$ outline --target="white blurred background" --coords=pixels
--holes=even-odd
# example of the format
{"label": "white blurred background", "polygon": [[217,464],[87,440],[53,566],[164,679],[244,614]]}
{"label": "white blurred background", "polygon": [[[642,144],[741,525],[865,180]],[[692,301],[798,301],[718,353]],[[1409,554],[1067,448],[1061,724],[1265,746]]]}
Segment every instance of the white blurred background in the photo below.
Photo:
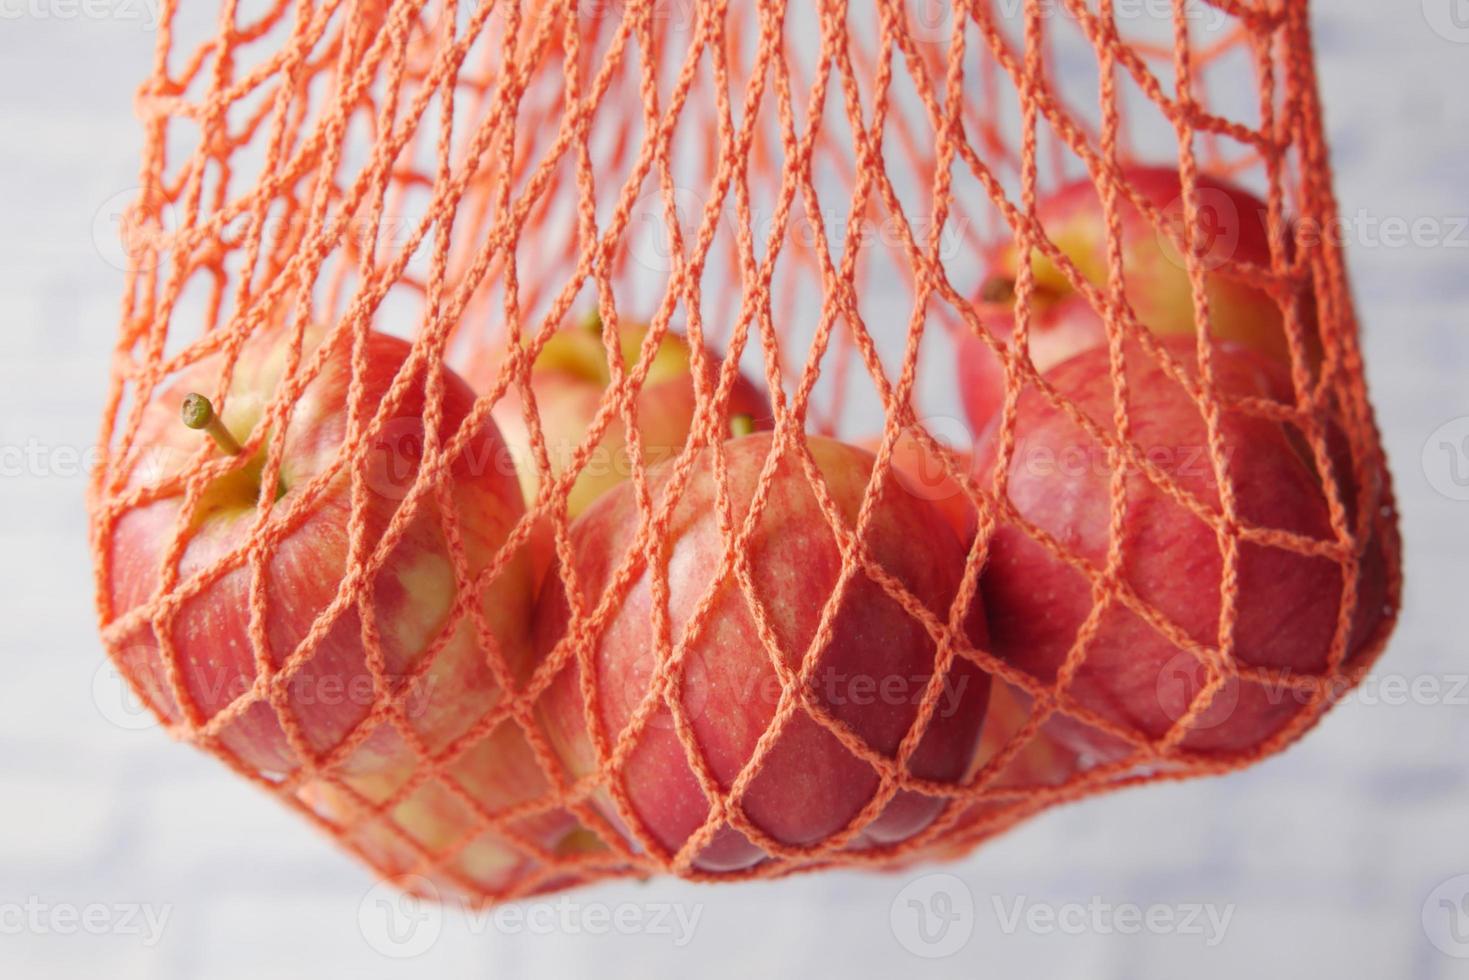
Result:
{"label": "white blurred background", "polygon": [[1299,746],[1251,771],[1219,780],[1147,788],[1048,813],[955,865],[896,877],[845,873],[742,886],[699,887],[670,882],[610,885],[484,917],[403,906],[297,819],[202,755],[170,744],[126,706],[96,638],[82,498],[123,285],[110,220],[135,185],[141,139],[131,95],[152,64],[156,0],[0,0],[0,557],[0,975],[19,978],[70,976],[213,978],[399,974],[453,978],[513,975],[946,976],[1109,978],[1444,978],[1469,975],[1469,771],[1458,755],[1469,742],[1469,666],[1463,655],[1469,511],[1469,108],[1462,95],[1469,58],[1469,2],[1343,0],[1315,5],[1318,62],[1372,390],[1398,483],[1408,564],[1404,619],[1374,676]]}

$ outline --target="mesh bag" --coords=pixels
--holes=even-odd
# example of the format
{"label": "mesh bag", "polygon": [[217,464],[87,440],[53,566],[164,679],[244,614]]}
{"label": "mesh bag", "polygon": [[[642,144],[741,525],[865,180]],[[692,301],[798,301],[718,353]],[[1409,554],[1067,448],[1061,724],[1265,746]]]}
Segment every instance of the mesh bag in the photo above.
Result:
{"label": "mesh bag", "polygon": [[[698,0],[306,0],[223,6],[205,22],[165,1],[154,69],[136,99],[147,132],[139,192],[123,228],[131,262],[90,504],[101,630],[116,667],[166,726],[299,811],[386,878],[490,902],[619,875],[727,879],[955,856],[1043,808],[1125,786],[1242,768],[1298,738],[1368,670],[1392,629],[1400,589],[1396,513],[1364,381],[1332,197],[1305,0],[1178,0],[1153,14],[1106,0],[777,2]],[[537,374],[550,361],[577,384],[578,409]],[[1092,338],[1054,365],[1057,321]]]}

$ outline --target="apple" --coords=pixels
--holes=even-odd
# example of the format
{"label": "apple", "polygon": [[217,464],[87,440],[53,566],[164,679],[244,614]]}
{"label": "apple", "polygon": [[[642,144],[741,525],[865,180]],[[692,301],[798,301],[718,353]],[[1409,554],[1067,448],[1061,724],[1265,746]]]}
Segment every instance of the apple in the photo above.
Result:
{"label": "apple", "polygon": [[[594,314],[580,324],[561,329],[548,338],[532,365],[529,379],[553,475],[559,476],[569,468],[609,393],[611,378],[600,318]],[[668,331],[653,354],[634,403],[643,459],[648,466],[680,454],[689,438],[696,412],[693,358],[686,338]],[[603,494],[631,476],[632,460],[621,415],[613,417],[572,485],[566,502],[568,519],[575,519]],[[493,407],[493,416],[509,448],[526,502],[535,503],[543,476],[535,460],[519,387],[513,383]],[[729,416],[748,415],[757,428],[768,428],[771,410],[763,394],[741,375],[732,386],[728,407]],[[617,329],[617,339],[625,370],[631,372],[638,363],[647,333],[646,325],[631,322]],[[506,358],[503,350],[471,366],[470,380],[481,392],[494,386]],[[711,353],[706,360],[710,393],[717,382],[719,358]],[[549,529],[543,525],[538,533],[548,542]]]}
{"label": "apple", "polygon": [[[281,775],[330,756],[390,693],[400,696],[406,723],[430,753],[440,751],[471,728],[501,697],[489,657],[524,664],[533,589],[525,554],[513,554],[471,602],[486,628],[482,634],[469,615],[452,616],[460,589],[440,507],[456,511],[467,576],[477,576],[494,561],[525,509],[493,422],[480,422],[459,457],[449,461],[443,496],[428,493],[411,515],[399,512],[417,475],[424,446],[425,372],[444,372],[437,435],[442,445],[470,418],[475,395],[442,365],[411,362],[408,343],[380,332],[367,335],[360,379],[365,424],[401,375],[407,383],[390,416],[350,457],[342,457],[349,426],[348,393],[353,380],[351,337],[338,331],[319,352],[319,331],[312,331],[302,356],[303,367],[320,352],[320,371],[297,394],[282,432],[262,432],[267,409],[285,378],[286,338],[275,331],[246,342],[218,411],[199,392],[217,390],[223,365],[217,354],[200,360],[147,404],[123,466],[124,484],[112,497],[116,517],[98,544],[108,558],[101,590],[105,620],[129,619],[133,628],[111,642],[121,668],[166,722],[211,728],[219,746],[257,773]],[[374,717],[372,733],[339,762],[349,772],[381,771],[389,764],[396,733],[383,717]],[[364,575],[356,600],[337,608],[339,594],[397,521],[401,532],[381,563]],[[258,530],[267,447],[274,440],[282,445],[271,513]],[[185,510],[186,481],[199,465],[213,468],[194,506]],[[354,513],[351,480],[352,459],[366,460],[363,505]],[[375,634],[387,689],[375,688],[366,634]],[[179,418],[181,404],[214,437],[217,447]],[[266,680],[258,672],[260,658],[274,671],[291,662],[293,673]],[[252,569],[249,548],[270,539],[257,569]],[[353,531],[360,532],[365,551],[355,562],[350,556]],[[299,745],[288,739],[282,712],[299,732]]]}
{"label": "apple", "polygon": [[[1160,739],[1183,716],[1207,678],[1198,650],[1219,647],[1224,556],[1219,534],[1176,497],[1153,483],[1141,464],[1126,465],[1119,579],[1178,632],[1172,639],[1117,598],[1108,599],[1067,691],[1077,703],[1138,739]],[[1090,577],[1055,556],[1017,523],[1002,522],[992,538],[982,586],[995,654],[1044,682],[1052,684],[1094,605],[1093,579],[1106,567],[1111,529],[1108,452],[1037,389],[1029,388],[1021,395],[1014,431],[1014,450],[1002,488],[1017,513],[1094,569]],[[1326,667],[1349,573],[1337,561],[1255,541],[1240,541],[1232,628],[1226,645],[1241,668],[1267,668],[1277,673],[1226,682],[1179,743],[1186,750],[1213,754],[1250,753],[1293,720],[1305,701],[1279,679],[1321,675]],[[1227,407],[1220,409],[1218,433],[1241,527],[1278,530],[1322,542],[1334,542],[1322,483],[1299,435],[1284,424]],[[1217,516],[1222,508],[1205,423],[1192,397],[1134,342],[1124,347],[1132,441],[1142,455]],[[1107,350],[1095,347],[1051,369],[1044,380],[1105,432],[1114,431],[1114,400]],[[1217,390],[1232,398],[1278,399],[1286,384],[1278,366],[1242,347],[1221,343],[1212,357]],[[1386,573],[1376,537],[1359,564],[1347,656],[1363,648],[1382,616]],[[1056,736],[1093,759],[1113,760],[1128,752],[1127,742],[1073,717],[1048,723]],[[977,480],[990,486],[998,463],[999,420],[984,434],[976,453]],[[1358,494],[1345,458],[1332,466],[1353,514]],[[1165,340],[1166,348],[1186,366],[1195,364],[1193,339]],[[1366,507],[1375,507],[1375,488],[1365,488]]]}
{"label": "apple", "polygon": [[[1283,313],[1277,300],[1242,273],[1242,263],[1269,270],[1271,258],[1268,206],[1254,195],[1226,181],[1200,174],[1197,178],[1198,232],[1213,337],[1242,345],[1285,365],[1291,360]],[[1191,335],[1197,331],[1192,286],[1184,258],[1168,236],[1122,193],[1117,202],[1125,297],[1141,325],[1162,336]],[[1084,349],[1105,344],[1105,321],[1057,264],[1037,249],[1029,261],[1034,278],[1028,338],[1030,360],[1041,373]],[[1088,283],[1105,290],[1108,284],[1106,223],[1100,195],[1089,177],[1064,186],[1039,204],[1037,215],[1048,237]],[[1003,397],[1003,368],[991,348],[979,337],[965,336],[959,350],[961,388],[971,423],[980,429],[998,409]],[[991,273],[979,290],[978,307],[982,323],[999,340],[1008,344],[1013,332],[1020,254],[1012,241],[990,256]],[[1182,236],[1184,188],[1175,168],[1132,166],[1123,169],[1123,181],[1136,195],[1159,210],[1164,221]],[[1300,291],[1306,359],[1314,365],[1320,355],[1310,294]]]}
{"label": "apple", "polygon": [[[842,556],[793,447],[782,449],[758,516],[750,518],[761,472],[777,443],[771,433],[755,433],[723,443],[734,528],[754,520],[744,552],[760,613],[756,614],[727,567],[729,555],[721,532],[713,447],[704,447],[659,539],[668,574],[666,645],[660,638],[658,604],[638,540],[640,520],[631,486],[617,487],[594,505],[572,526],[575,580],[583,610],[595,609],[631,550],[638,555],[628,587],[599,626],[583,633],[584,619],[573,621],[563,575],[547,576],[536,617],[535,649],[540,662],[564,651],[567,636],[586,635],[588,648],[570,654],[537,706],[548,734],[574,781],[600,771],[588,719],[614,744],[625,731],[631,747],[622,766],[607,775],[591,802],[627,833],[626,817],[644,829],[667,864],[688,861],[705,872],[730,872],[748,868],[785,848],[818,848],[848,827],[879,790],[879,772],[851,751],[799,703],[775,734],[757,772],[733,801],[757,831],[752,840],[725,819],[697,854],[678,855],[711,813],[665,699],[636,733],[627,728],[668,648],[688,645],[680,680],[673,687],[711,778],[727,793],[747,766],[777,713],[783,690],[771,658],[793,672],[812,656],[807,698],[875,753],[891,761],[918,715],[918,706],[935,668],[936,642],[914,616],[859,570],[833,611],[824,644],[810,650],[841,574]],[[868,556],[944,624],[960,590],[966,554],[954,532],[936,507],[888,484],[874,509],[863,540]],[[938,784],[953,785],[970,770],[988,697],[988,675],[957,652],[939,683],[939,700],[907,763],[910,775]],[[875,460],[868,452],[827,438],[803,437],[844,525],[854,525]],[[907,839],[927,826],[943,808],[944,796],[901,789],[848,845],[866,849]],[[960,615],[966,645],[985,643],[981,603],[977,599]],[[662,500],[675,470],[669,463],[650,472],[655,500]],[[581,670],[590,670],[597,703],[588,711],[581,695]],[[625,787],[630,813],[614,804],[609,781]],[[777,648],[766,649],[761,630]]]}
{"label": "apple", "polygon": [[[385,803],[431,755],[445,753],[505,697],[490,664],[499,655],[518,680],[525,680],[533,586],[525,550],[516,551],[471,601],[488,632],[481,634],[469,615],[452,616],[463,586],[456,579],[439,496],[429,493],[411,516],[401,512],[423,461],[426,371],[443,371],[437,434],[441,446],[471,419],[475,396],[464,382],[441,365],[410,362],[410,345],[380,332],[366,336],[361,387],[365,425],[401,376],[408,382],[389,419],[356,451],[365,461],[365,505],[354,515],[349,458],[339,459],[348,435],[351,337],[328,337],[320,372],[299,392],[284,426],[279,477],[262,533],[276,536],[259,573],[262,624],[260,653],[251,630],[254,576],[245,554],[258,522],[266,447],[277,433],[259,431],[285,370],[285,338],[273,332],[246,343],[218,411],[199,392],[217,389],[221,367],[217,355],[198,362],[148,404],[124,466],[123,507],[99,545],[110,557],[103,593],[107,619],[146,615],[111,644],[121,668],[166,722],[218,727],[216,747],[248,770],[276,780],[310,761],[341,784],[309,776],[301,796],[387,869],[412,856],[410,848],[375,821],[359,822],[347,786],[374,805]],[[490,568],[525,509],[494,422],[485,419],[449,466],[443,501],[458,514],[466,583]],[[541,799],[549,789],[523,733],[507,719],[444,768],[486,813]],[[432,852],[449,847],[473,827],[473,813],[435,776],[382,817]],[[536,867],[524,850],[488,831],[458,854],[451,867],[480,890],[505,890]],[[395,521],[407,521],[377,570],[366,573],[359,599],[336,611],[333,605],[352,572],[351,535],[358,520],[369,557]],[[590,843],[565,813],[546,812],[520,821],[519,832],[553,854]],[[216,468],[193,509],[185,512],[185,483],[209,440],[179,419],[182,404],[189,424],[206,429],[218,445],[203,463]],[[257,670],[257,656],[267,657],[273,671],[299,661],[293,677],[275,681],[279,704],[271,700]],[[398,695],[413,744],[379,712],[388,693]],[[378,690],[363,635],[369,628],[377,636],[386,688]],[[282,712],[292,718],[310,760],[303,760],[286,733]],[[178,533],[177,579],[164,578]],[[301,357],[308,364],[321,340],[313,330]],[[371,729],[355,748],[342,744],[365,724]],[[174,669],[186,703],[177,703],[169,673]]]}
{"label": "apple", "polygon": [[[345,777],[340,783],[316,780],[302,791],[308,806],[339,829],[346,844],[364,856],[385,878],[418,875],[432,882],[441,893],[496,900],[550,891],[576,884],[587,869],[614,869],[610,848],[565,810],[550,804],[553,791],[525,735],[515,722],[505,721],[447,766],[442,775],[428,779],[380,816],[365,816],[352,793],[378,808],[402,786],[396,773],[376,773]],[[537,812],[509,821],[502,820],[512,807],[536,806]],[[456,795],[447,779],[474,801],[471,807]],[[489,819],[500,818],[503,823],[485,827],[481,812]]]}

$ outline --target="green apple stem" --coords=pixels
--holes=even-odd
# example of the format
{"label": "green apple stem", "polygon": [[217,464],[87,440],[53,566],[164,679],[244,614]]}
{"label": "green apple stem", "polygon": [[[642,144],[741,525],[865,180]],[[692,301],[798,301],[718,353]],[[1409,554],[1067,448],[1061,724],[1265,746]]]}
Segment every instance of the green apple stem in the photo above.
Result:
{"label": "green apple stem", "polygon": [[191,429],[202,430],[212,438],[221,451],[228,455],[237,455],[242,451],[242,447],[229,431],[215,412],[211,402],[206,396],[198,393],[191,393],[184,398],[181,407],[182,422]]}
{"label": "green apple stem", "polygon": [[755,431],[754,420],[750,415],[741,413],[731,417],[729,427],[733,437],[742,437],[750,435]]}

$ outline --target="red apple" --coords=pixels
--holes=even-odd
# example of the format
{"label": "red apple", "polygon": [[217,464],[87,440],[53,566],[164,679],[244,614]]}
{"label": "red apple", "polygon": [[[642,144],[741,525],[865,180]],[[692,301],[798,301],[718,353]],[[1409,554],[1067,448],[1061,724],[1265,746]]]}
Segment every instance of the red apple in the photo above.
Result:
{"label": "red apple", "polygon": [[[113,644],[123,668],[165,720],[202,724],[229,708],[218,742],[260,773],[288,773],[301,763],[265,690],[257,690],[257,656],[268,657],[272,669],[300,661],[290,681],[277,680],[285,710],[296,719],[308,753],[323,757],[353,732],[378,701],[362,636],[369,627],[377,635],[390,690],[403,694],[410,725],[430,751],[438,751],[469,728],[500,696],[480,638],[467,615],[445,634],[458,589],[437,498],[428,494],[356,601],[333,608],[349,572],[349,538],[354,517],[361,521],[368,550],[380,543],[417,473],[424,435],[424,364],[407,368],[411,383],[389,420],[359,451],[366,460],[366,505],[353,515],[349,469],[339,458],[348,429],[347,396],[352,379],[350,337],[338,334],[319,374],[298,394],[282,434],[255,432],[283,378],[285,339],[272,333],[245,346],[213,426],[225,442],[251,445],[206,486],[195,508],[184,513],[185,477],[207,439],[178,418],[186,394],[217,389],[221,362],[214,356],[198,363],[147,405],[128,460],[123,509],[101,546],[110,556],[110,577],[103,587],[110,620],[154,602],[161,589],[171,600]],[[485,421],[453,464],[446,499],[458,515],[468,574],[490,565],[524,510],[493,423]],[[492,643],[511,664],[523,662],[531,587],[524,557],[516,554],[476,598]],[[365,411],[377,409],[405,363],[411,348],[394,337],[370,334],[361,381]],[[469,414],[475,397],[461,379],[446,373],[438,437],[448,441]],[[266,447],[273,436],[284,442],[275,501],[264,529],[256,532]],[[354,752],[350,764],[358,770],[376,770],[375,749],[394,734],[385,724]],[[257,581],[244,553],[251,540],[274,539]],[[182,534],[175,587],[165,583],[172,541]],[[173,666],[188,704],[176,704],[169,675]],[[260,636],[252,635],[252,607],[259,601]],[[224,455],[217,448],[206,463],[218,467]]]}
{"label": "red apple", "polygon": [[[577,882],[577,869],[557,866],[560,861],[611,856],[609,848],[563,808],[549,806],[553,790],[523,732],[514,722],[503,722],[444,769],[443,776],[427,780],[379,817],[363,820],[361,808],[341,786],[323,781],[311,782],[302,795],[316,812],[341,828],[346,843],[363,854],[382,875],[389,878],[417,874],[433,882],[444,893],[501,898],[551,891]],[[384,773],[347,777],[342,783],[376,807],[382,804],[402,785],[398,774]],[[490,827],[479,817],[501,818],[511,809],[529,804],[542,808],[535,813]],[[473,807],[458,797],[444,776],[472,799]]]}
{"label": "red apple", "polygon": [[[1242,270],[1245,264],[1268,270],[1272,262],[1267,204],[1231,183],[1201,174],[1197,179],[1197,225],[1213,337],[1242,345],[1284,364],[1290,357],[1282,309],[1275,298],[1251,281]],[[1156,225],[1123,194],[1117,200],[1125,296],[1140,324],[1161,336],[1191,335],[1197,330],[1191,283],[1184,258],[1165,231]],[[1041,373],[1084,349],[1106,343],[1104,321],[1058,265],[1037,249],[1030,258],[1034,281],[1028,339],[1030,360]],[[1107,236],[1102,200],[1089,177],[1065,186],[1041,202],[1037,215],[1048,237],[1088,283],[1107,288]],[[1003,370],[993,351],[979,338],[964,337],[959,352],[961,385],[970,422],[979,429],[997,412],[1003,396]],[[1019,269],[1018,249],[1011,242],[990,258],[991,273],[979,292],[980,319],[998,340],[1009,342],[1014,326],[1015,284]],[[1164,221],[1183,236],[1184,192],[1179,172],[1171,167],[1125,167],[1122,179],[1138,196],[1159,210]],[[1301,292],[1306,357],[1313,363],[1320,358],[1310,294]]]}
{"label": "red apple", "polygon": [[[531,367],[530,380],[552,470],[559,477],[572,462],[607,395],[611,379],[600,319],[594,315],[579,325],[560,330],[546,341]],[[654,353],[635,402],[644,465],[650,466],[681,453],[693,426],[696,407],[692,354],[685,338],[669,330]],[[575,519],[606,491],[631,477],[632,461],[621,416],[613,418],[573,484],[567,502],[568,518]],[[535,502],[542,477],[536,465],[518,387],[512,384],[494,407],[493,416],[514,459],[526,502]],[[760,428],[768,427],[771,411],[768,402],[753,384],[741,375],[731,390],[728,415],[748,415]],[[624,369],[630,373],[639,361],[647,330],[646,324],[628,323],[617,332]],[[472,366],[469,379],[481,390],[489,389],[498,377],[505,359],[503,350]],[[712,392],[717,381],[719,357],[708,354],[708,389]]]}
{"label": "red apple", "polygon": [[[525,668],[533,589],[528,560],[517,552],[469,598],[466,590],[496,559],[525,508],[493,421],[480,421],[460,454],[448,462],[444,492],[424,495],[411,515],[402,509],[420,469],[425,436],[426,372],[444,371],[436,434],[443,446],[470,418],[475,394],[442,365],[411,362],[409,344],[384,334],[368,334],[360,379],[364,426],[400,379],[406,383],[388,421],[345,458],[352,374],[351,337],[333,334],[319,371],[296,396],[282,432],[257,432],[284,377],[285,337],[273,332],[245,344],[216,416],[207,399],[187,399],[219,446],[178,418],[186,394],[219,389],[221,360],[213,355],[190,368],[148,404],[124,466],[120,513],[97,544],[109,558],[101,592],[105,620],[125,619],[146,608],[147,616],[110,639],[115,659],[165,721],[214,730],[204,741],[248,769],[273,779],[317,763],[376,803],[384,801],[421,765],[421,753],[443,754],[505,696],[490,665],[495,656],[516,673]],[[496,755],[510,735],[501,733],[467,751],[448,767],[489,808],[534,798],[545,782],[525,755]],[[267,445],[280,441],[281,465],[270,514],[257,530]],[[215,474],[191,510],[185,510],[185,483],[203,452]],[[456,577],[442,506],[455,511],[465,565]],[[402,697],[403,723],[420,747],[412,747],[381,709],[389,693]],[[353,460],[365,460],[365,503],[354,509],[350,476]],[[454,828],[406,820],[435,847]],[[401,532],[379,565],[363,566],[395,524]],[[269,683],[260,677],[257,657],[295,673]],[[376,635],[384,687],[376,685],[366,635]],[[444,788],[432,781],[403,804],[410,810]],[[358,568],[364,574],[353,602],[335,605]],[[263,562],[252,570],[247,547],[269,540]],[[351,537],[359,523],[366,553],[350,558]],[[307,761],[286,734],[285,716],[297,727]],[[515,852],[480,856],[483,862],[522,860]],[[303,351],[303,366],[318,353],[315,334]],[[367,736],[349,751],[343,743],[355,733]]]}
{"label": "red apple", "polygon": [[[1068,691],[1083,706],[1138,737],[1158,740],[1183,715],[1206,679],[1197,649],[1219,647],[1224,555],[1217,531],[1171,494],[1153,483],[1140,465],[1126,466],[1120,579],[1178,631],[1183,647],[1115,598],[1108,600]],[[1021,396],[1005,490],[1016,511],[1099,574],[1106,564],[1111,530],[1108,452],[1033,387]],[[1348,575],[1339,562],[1255,541],[1239,542],[1231,652],[1240,667],[1274,669],[1299,679],[1325,670]],[[1094,604],[1093,579],[1055,556],[1022,527],[1003,522],[991,541],[983,588],[995,653],[1041,680],[1053,683]],[[1279,423],[1231,407],[1220,412],[1219,435],[1225,459],[1224,478],[1234,489],[1241,526],[1279,530],[1323,542],[1334,542],[1321,481],[1298,435]],[[1125,348],[1131,440],[1142,455],[1217,516],[1221,505],[1204,419],[1190,395],[1133,343]],[[1285,726],[1302,709],[1303,699],[1273,676],[1227,683],[1181,741],[1185,749],[1216,753],[1249,752]],[[1106,432],[1113,433],[1114,401],[1107,349],[1092,349],[1050,370],[1045,380]],[[1212,359],[1219,392],[1233,397],[1278,398],[1283,382],[1278,367],[1242,348],[1220,345]],[[1381,550],[1374,546],[1362,559],[1348,652],[1359,650],[1382,615],[1384,578]],[[1066,717],[1052,727],[1058,737],[1098,758],[1116,758],[1127,748],[1120,739]],[[978,479],[989,484],[998,461],[998,429],[992,425],[977,451]],[[1194,340],[1164,342],[1178,360],[1193,365]],[[1348,501],[1356,497],[1344,459],[1333,466]]]}
{"label": "red apple", "polygon": [[[745,550],[762,621],[779,653],[764,647],[751,605],[726,568],[711,448],[704,448],[660,538],[668,569],[669,641],[688,648],[677,692],[709,774],[728,792],[770,727],[782,693],[771,657],[793,672],[803,664],[840,575],[843,559],[793,449],[783,452]],[[873,751],[891,760],[914,721],[935,664],[936,644],[916,618],[860,571],[846,586],[812,668],[808,696]],[[769,746],[763,763],[735,805],[776,846],[814,848],[845,829],[879,790],[879,773],[798,705]],[[593,670],[593,720],[614,744],[630,723],[662,656],[651,577],[641,559],[630,586],[602,627],[589,635],[592,648],[560,671],[539,707],[548,732],[575,779],[599,770],[580,690],[580,670]],[[888,485],[863,538],[868,555],[939,620],[946,623],[961,582],[965,552],[941,513],[930,503]],[[711,812],[664,700],[639,732],[627,734],[633,746],[622,769],[607,777],[625,785],[634,819],[671,861]],[[957,653],[941,683],[940,697],[907,767],[914,776],[941,784],[957,783],[970,768],[988,696],[988,675]],[[630,486],[611,491],[573,526],[576,580],[585,609],[595,608],[639,534],[639,516]],[[809,435],[806,442],[844,524],[854,523],[875,459],[864,450]],[[904,840],[928,825],[942,808],[944,798],[905,788],[889,801],[851,846],[866,847]],[[735,527],[748,520],[759,477],[775,442],[771,434],[755,434],[724,443]],[[716,872],[747,868],[766,858],[770,849],[724,822],[693,860],[696,867]],[[572,626],[562,575],[551,575],[543,587],[536,622],[538,656],[551,657]],[[984,643],[983,614],[978,601],[961,617],[970,643]],[[661,499],[674,470],[668,464],[654,471],[655,499]],[[622,818],[605,789],[592,799],[614,823]],[[686,633],[696,615],[703,628]]]}

